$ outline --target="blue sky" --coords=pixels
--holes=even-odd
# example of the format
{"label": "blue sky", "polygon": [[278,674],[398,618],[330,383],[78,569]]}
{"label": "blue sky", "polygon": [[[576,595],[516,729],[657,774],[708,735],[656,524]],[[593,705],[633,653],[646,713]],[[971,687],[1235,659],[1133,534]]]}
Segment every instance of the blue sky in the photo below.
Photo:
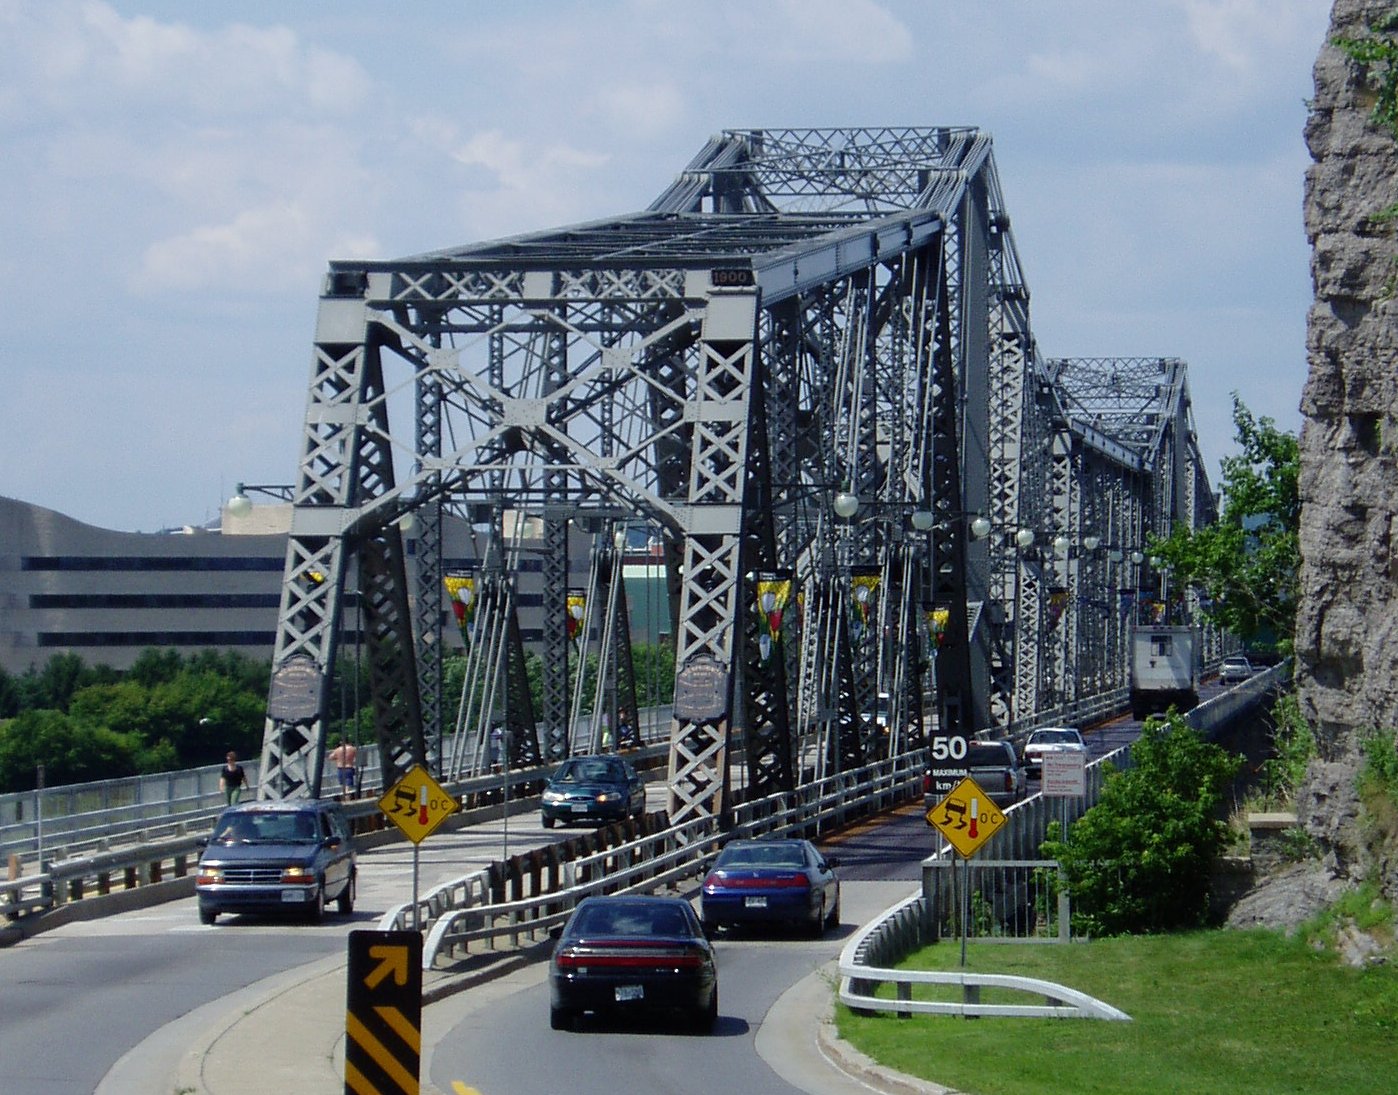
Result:
{"label": "blue sky", "polygon": [[0,338],[0,492],[109,528],[147,531],[209,520],[236,483],[294,481],[319,280],[330,258],[391,257],[633,211],[649,203],[713,133],[725,128],[854,125],[975,125],[990,133],[1032,302],[1033,330],[1046,356],[1178,356],[1188,361],[1195,414],[1211,477],[1232,445],[1231,392],[1286,429],[1299,429],[1311,257],[1302,224],[1305,100],[1313,93],[1311,67],[1327,30],[1330,0],[542,0],[536,3],[335,1],[213,4],[111,0],[0,0],[0,288],[8,304]]}

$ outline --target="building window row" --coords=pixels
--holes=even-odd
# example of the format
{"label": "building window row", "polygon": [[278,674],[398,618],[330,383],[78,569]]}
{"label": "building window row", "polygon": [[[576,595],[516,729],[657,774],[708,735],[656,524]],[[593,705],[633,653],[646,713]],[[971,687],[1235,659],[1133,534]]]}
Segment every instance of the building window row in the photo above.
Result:
{"label": "building window row", "polygon": [[139,556],[23,556],[19,568],[24,571],[91,571],[112,572],[116,571],[261,572],[283,572],[284,558],[235,557]]}
{"label": "building window row", "polygon": [[85,593],[81,594],[32,594],[27,598],[30,609],[81,609],[85,610],[122,609],[251,609],[279,608],[279,594],[144,594],[119,593]]}
{"label": "building window row", "polygon": [[154,647],[177,646],[258,646],[272,648],[275,642],[275,632],[265,630],[232,631],[228,630],[193,631],[171,631],[161,630],[144,632],[124,631],[40,632],[37,636],[37,646],[42,647]]}

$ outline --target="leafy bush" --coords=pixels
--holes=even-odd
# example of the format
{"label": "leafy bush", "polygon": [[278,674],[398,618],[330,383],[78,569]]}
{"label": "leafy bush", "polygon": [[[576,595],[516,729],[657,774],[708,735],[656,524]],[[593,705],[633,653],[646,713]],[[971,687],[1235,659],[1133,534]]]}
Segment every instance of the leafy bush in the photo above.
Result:
{"label": "leafy bush", "polygon": [[1359,779],[1361,793],[1369,795],[1386,795],[1398,803],[1398,739],[1393,731],[1382,732],[1375,730],[1367,733],[1362,740],[1364,763]]}
{"label": "leafy bush", "polygon": [[1262,763],[1262,789],[1266,804],[1284,805],[1289,803],[1305,775],[1310,761],[1316,754],[1314,735],[1300,713],[1299,702],[1295,693],[1289,693],[1278,701],[1273,711],[1275,722],[1272,736],[1273,756]]}
{"label": "leafy bush", "polygon": [[1203,739],[1173,712],[1166,720],[1150,719],[1132,750],[1133,767],[1109,774],[1100,799],[1070,830],[1066,839],[1049,839],[1043,853],[1060,861],[1073,902],[1075,928],[1093,936],[1192,928],[1207,923],[1212,868],[1229,836],[1222,814],[1225,796],[1242,760]]}

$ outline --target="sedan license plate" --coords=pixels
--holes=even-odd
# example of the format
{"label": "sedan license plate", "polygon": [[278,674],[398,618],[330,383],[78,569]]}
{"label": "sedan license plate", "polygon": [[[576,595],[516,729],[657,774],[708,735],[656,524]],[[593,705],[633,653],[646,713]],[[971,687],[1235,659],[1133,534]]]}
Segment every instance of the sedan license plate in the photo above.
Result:
{"label": "sedan license plate", "polygon": [[588,812],[588,804],[584,803],[575,803],[570,805],[571,812],[580,814]]}
{"label": "sedan license plate", "polygon": [[750,908],[767,908],[767,897],[764,895],[752,895],[745,897],[745,907]]}
{"label": "sedan license plate", "polygon": [[624,1002],[635,1001],[643,999],[644,990],[642,985],[623,985],[615,987],[615,1000],[618,1002]]}

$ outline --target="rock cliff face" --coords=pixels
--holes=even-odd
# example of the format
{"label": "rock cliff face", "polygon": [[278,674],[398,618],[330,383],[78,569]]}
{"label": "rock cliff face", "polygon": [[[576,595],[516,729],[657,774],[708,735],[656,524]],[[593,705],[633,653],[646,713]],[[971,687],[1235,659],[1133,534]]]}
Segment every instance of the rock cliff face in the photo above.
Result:
{"label": "rock cliff face", "polygon": [[[1301,468],[1301,594],[1296,633],[1297,679],[1302,711],[1317,732],[1320,756],[1296,805],[1298,814],[1327,852],[1325,865],[1333,875],[1357,879],[1384,873],[1385,851],[1370,844],[1357,821],[1355,782],[1364,730],[1398,726],[1398,416],[1398,222],[1376,216],[1398,200],[1398,139],[1370,118],[1374,100],[1361,67],[1328,42],[1337,36],[1362,37],[1376,19],[1398,8],[1398,0],[1334,0],[1329,36],[1315,63],[1315,96],[1305,135],[1314,162],[1306,179],[1305,222],[1311,243],[1315,300],[1308,319],[1309,376],[1302,399]],[[1382,879],[1389,896],[1398,898],[1398,877]]]}

